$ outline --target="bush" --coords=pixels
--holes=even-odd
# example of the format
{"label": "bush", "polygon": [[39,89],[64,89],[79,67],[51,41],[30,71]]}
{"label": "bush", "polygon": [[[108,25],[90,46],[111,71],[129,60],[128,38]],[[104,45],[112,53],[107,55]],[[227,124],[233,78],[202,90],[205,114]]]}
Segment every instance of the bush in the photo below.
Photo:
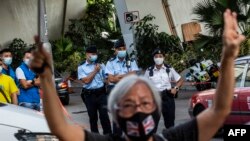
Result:
{"label": "bush", "polygon": [[12,66],[13,68],[17,68],[21,63],[23,60],[24,52],[27,47],[27,45],[22,39],[18,38],[14,38],[8,47],[11,51],[13,55],[13,59]]}
{"label": "bush", "polygon": [[58,72],[63,72],[67,71],[68,72],[72,72],[76,70],[78,65],[81,61],[84,56],[84,54],[79,52],[81,51],[80,50],[76,50],[73,48],[73,44],[69,38],[66,38],[62,37],[62,38],[52,42],[52,47],[54,63],[55,67]]}
{"label": "bush", "polygon": [[[134,24],[135,28],[135,40],[136,48],[134,52],[137,55],[138,59],[138,65],[143,69],[145,69],[154,64],[153,59],[152,53],[155,48],[159,48],[165,51],[166,53],[171,54],[175,53],[180,54],[183,52],[182,48],[180,45],[180,39],[176,36],[166,34],[168,33],[162,32],[158,33],[158,26],[154,24],[151,23],[155,17],[151,15],[147,15],[140,21]],[[165,59],[168,61],[168,58]]]}

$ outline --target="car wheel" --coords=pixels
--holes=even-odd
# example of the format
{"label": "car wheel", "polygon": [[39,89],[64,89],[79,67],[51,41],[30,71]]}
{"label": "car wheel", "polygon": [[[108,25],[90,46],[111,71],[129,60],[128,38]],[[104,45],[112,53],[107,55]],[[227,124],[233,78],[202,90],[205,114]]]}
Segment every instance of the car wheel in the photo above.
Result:
{"label": "car wheel", "polygon": [[193,116],[194,114],[194,118],[195,117],[203,111],[205,110],[205,107],[201,105],[197,105],[194,109]]}
{"label": "car wheel", "polygon": [[68,105],[69,103],[70,97],[69,99],[69,94],[68,94],[63,98],[61,98],[61,101],[63,105]]}

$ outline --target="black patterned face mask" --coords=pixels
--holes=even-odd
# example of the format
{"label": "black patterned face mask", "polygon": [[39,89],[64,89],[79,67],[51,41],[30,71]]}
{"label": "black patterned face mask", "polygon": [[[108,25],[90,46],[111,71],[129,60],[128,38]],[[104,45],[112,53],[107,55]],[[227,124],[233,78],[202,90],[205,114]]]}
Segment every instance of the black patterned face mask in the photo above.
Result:
{"label": "black patterned face mask", "polygon": [[147,114],[145,113],[139,112],[135,114],[131,117],[130,118],[126,118],[120,117],[118,114],[118,123],[120,127],[126,135],[131,141],[146,141],[156,132],[159,120],[160,120],[160,115],[157,109],[151,113]]}

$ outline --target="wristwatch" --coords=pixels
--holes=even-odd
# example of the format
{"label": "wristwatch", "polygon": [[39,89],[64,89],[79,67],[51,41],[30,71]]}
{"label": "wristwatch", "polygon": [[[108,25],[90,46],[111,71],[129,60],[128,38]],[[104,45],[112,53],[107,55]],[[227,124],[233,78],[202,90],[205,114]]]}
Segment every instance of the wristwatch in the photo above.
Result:
{"label": "wristwatch", "polygon": [[174,88],[178,91],[179,91],[179,87],[175,86]]}

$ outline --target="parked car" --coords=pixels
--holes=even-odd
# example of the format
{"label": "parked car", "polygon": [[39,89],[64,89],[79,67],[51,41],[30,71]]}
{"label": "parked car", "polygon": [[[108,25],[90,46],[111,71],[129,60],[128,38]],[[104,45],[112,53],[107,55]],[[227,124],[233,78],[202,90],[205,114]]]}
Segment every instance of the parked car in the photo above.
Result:
{"label": "parked car", "polygon": [[45,139],[51,138],[55,139],[55,136],[51,135],[45,118],[43,114],[40,112],[27,108],[10,104],[0,103],[0,111],[1,115],[0,120],[0,140],[3,141],[16,141],[35,140],[42,139],[47,138]]}
{"label": "parked car", "polygon": [[55,74],[55,79],[56,89],[59,97],[63,105],[68,105],[70,100],[69,93],[68,85],[67,81],[65,81],[62,77],[59,72],[55,71],[54,76]]}
{"label": "parked car", "polygon": [[[233,100],[232,110],[230,115],[225,122],[225,124],[244,124],[250,121],[250,56],[245,56],[247,57],[242,57],[235,60],[235,86]],[[197,116],[198,114],[207,108],[212,106],[214,94],[215,94],[215,89],[211,89],[211,90],[202,91],[197,93],[192,96],[190,100],[189,113],[190,116],[193,117]]]}
{"label": "parked car", "polygon": [[[59,72],[55,71],[54,70],[55,80],[55,84],[58,95],[62,104],[64,105],[68,105],[70,100],[69,94],[69,90],[67,81],[63,79]],[[42,90],[40,90],[40,95],[42,99],[43,94]]]}

